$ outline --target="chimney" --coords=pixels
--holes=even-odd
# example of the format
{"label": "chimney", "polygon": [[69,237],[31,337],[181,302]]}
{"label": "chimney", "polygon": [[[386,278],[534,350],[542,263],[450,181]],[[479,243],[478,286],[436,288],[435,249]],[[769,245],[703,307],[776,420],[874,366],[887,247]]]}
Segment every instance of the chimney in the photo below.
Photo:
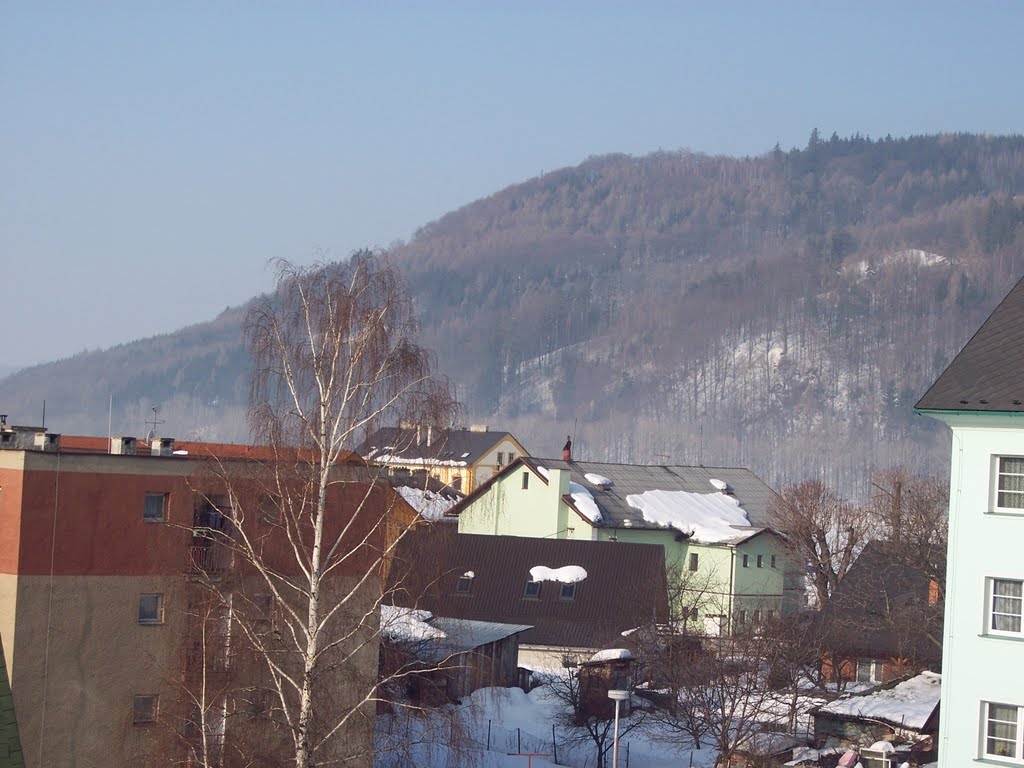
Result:
{"label": "chimney", "polygon": [[938,581],[933,578],[929,580],[928,593],[928,605],[935,605],[939,603],[940,595],[940,591]]}
{"label": "chimney", "polygon": [[174,454],[174,438],[163,438],[154,436],[150,443],[150,447],[151,455],[156,456],[170,456]]}
{"label": "chimney", "polygon": [[567,439],[562,451],[562,459],[565,461],[572,461],[572,444],[571,437],[567,435]]}
{"label": "chimney", "polygon": [[468,431],[475,432],[487,432],[490,426],[486,424],[471,424]]}
{"label": "chimney", "polygon": [[119,436],[111,438],[110,453],[113,455],[137,455],[136,437],[127,436]]}

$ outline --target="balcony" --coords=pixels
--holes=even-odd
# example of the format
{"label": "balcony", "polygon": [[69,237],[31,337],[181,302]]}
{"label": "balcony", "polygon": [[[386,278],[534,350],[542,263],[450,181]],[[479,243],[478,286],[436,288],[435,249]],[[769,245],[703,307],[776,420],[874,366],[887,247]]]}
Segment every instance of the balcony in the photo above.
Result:
{"label": "balcony", "polygon": [[204,574],[211,577],[221,576],[231,568],[233,557],[230,548],[216,541],[194,538],[190,548],[189,565],[190,571],[195,574]]}

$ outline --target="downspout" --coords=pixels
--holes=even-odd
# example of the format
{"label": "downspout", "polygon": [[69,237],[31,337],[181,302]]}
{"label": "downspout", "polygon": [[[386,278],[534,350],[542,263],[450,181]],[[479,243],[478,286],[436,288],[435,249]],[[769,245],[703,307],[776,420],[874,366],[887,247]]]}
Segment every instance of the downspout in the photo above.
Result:
{"label": "downspout", "polygon": [[730,548],[730,569],[729,580],[728,603],[728,611],[727,615],[729,623],[729,635],[733,634],[734,597],[734,580],[736,555],[736,548],[734,546]]}

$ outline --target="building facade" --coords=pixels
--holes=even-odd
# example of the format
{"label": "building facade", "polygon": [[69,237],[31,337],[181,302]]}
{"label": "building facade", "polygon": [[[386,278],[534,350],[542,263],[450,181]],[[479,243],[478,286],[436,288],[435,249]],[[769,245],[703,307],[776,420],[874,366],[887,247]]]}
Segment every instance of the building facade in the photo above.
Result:
{"label": "building facade", "polygon": [[[273,706],[265,694],[272,689],[243,634],[258,626],[269,648],[275,631],[274,601],[247,587],[254,580],[223,545],[225,530],[223,467],[251,470],[258,450],[249,447],[183,444],[164,439],[147,446],[130,439],[74,438],[3,425],[0,455],[0,633],[27,767],[198,764],[197,744],[206,746],[207,765],[232,766],[242,740],[257,735],[266,756],[288,746],[289,734],[271,735],[261,707]],[[360,637],[353,668],[372,683],[377,676],[377,648],[370,638]],[[346,737],[364,757],[351,763],[368,765],[372,746],[372,719],[358,718]],[[341,572],[329,589],[345,594],[357,575]],[[269,516],[263,531],[269,560],[273,562],[275,533]],[[381,585],[376,575],[358,609],[373,605]],[[360,703],[338,700],[338,706],[356,706]]]}
{"label": "building facade", "polygon": [[990,765],[1024,765],[1024,630],[1021,613],[1024,602],[1024,404],[1024,281],[1018,283],[917,404],[916,411],[939,420],[949,426],[952,436],[949,523],[939,759],[940,768],[977,764]]}

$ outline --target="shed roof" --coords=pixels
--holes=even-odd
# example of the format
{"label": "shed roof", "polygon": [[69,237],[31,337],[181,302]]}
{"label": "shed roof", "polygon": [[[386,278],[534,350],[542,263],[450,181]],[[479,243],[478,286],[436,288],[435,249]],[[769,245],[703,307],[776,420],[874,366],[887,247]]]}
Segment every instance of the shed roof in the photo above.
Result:
{"label": "shed roof", "polygon": [[1024,278],[1012,289],[919,401],[916,406],[917,410],[934,411],[1017,412],[1024,411],[1024,313]]}
{"label": "shed roof", "polygon": [[[575,648],[604,648],[610,643],[621,644],[622,631],[665,621],[667,613],[664,548],[659,545],[460,534],[452,526],[436,525],[413,528],[402,541],[391,574],[392,602],[406,607],[425,609],[438,616],[477,621],[496,621],[533,626],[521,635],[520,643]],[[563,599],[559,582],[543,582],[536,598],[524,596],[531,568],[540,565],[556,568],[568,565],[581,566],[588,576],[577,584],[573,599]],[[470,592],[456,592],[456,582],[471,571]]]}

